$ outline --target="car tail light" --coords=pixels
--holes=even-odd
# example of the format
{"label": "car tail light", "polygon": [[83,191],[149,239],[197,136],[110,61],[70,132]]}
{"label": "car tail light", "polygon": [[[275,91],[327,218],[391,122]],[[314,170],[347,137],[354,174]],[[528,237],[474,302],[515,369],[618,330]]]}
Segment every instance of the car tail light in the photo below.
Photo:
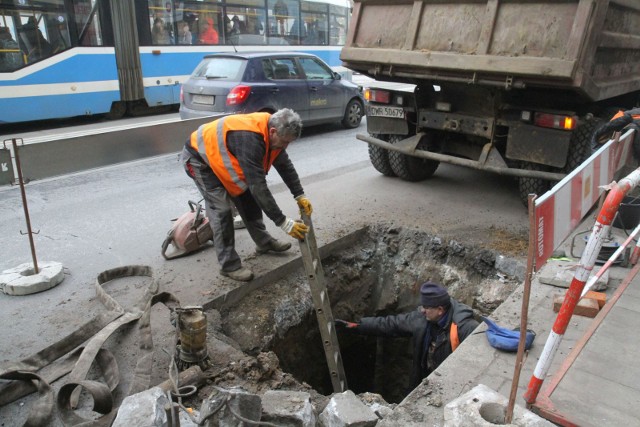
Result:
{"label": "car tail light", "polygon": [[181,84],[180,91],[180,103],[184,103],[184,90],[182,85]]}
{"label": "car tail light", "polygon": [[251,89],[249,86],[241,85],[237,85],[239,86],[234,87],[227,96],[226,101],[226,105],[238,105],[243,103],[248,97],[250,93]]}
{"label": "car tail light", "polygon": [[391,93],[385,90],[381,90],[366,88],[364,96],[367,101],[380,103],[389,104],[391,99]]}
{"label": "car tail light", "polygon": [[573,130],[577,125],[577,119],[575,116],[559,115],[544,113],[534,113],[534,125],[547,128],[567,130]]}

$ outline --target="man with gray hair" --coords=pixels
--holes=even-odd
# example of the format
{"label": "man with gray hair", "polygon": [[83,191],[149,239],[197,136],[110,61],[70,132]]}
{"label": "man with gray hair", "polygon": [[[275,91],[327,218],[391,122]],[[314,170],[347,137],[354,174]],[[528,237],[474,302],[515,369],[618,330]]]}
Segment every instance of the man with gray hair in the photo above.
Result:
{"label": "man with gray hair", "polygon": [[310,216],[313,208],[305,195],[296,171],[285,150],[288,144],[300,137],[302,126],[300,116],[292,110],[284,108],[274,113],[237,114],[218,119],[199,127],[185,144],[181,157],[186,173],[193,179],[205,202],[206,213],[213,231],[214,244],[223,275],[239,281],[251,281],[254,272],[242,265],[240,258],[236,251],[232,208],[229,199],[233,202],[242,218],[251,237],[256,244],[258,253],[287,251],[292,243],[275,239],[268,232],[263,221],[262,211],[279,227],[294,238],[303,239],[308,230],[307,226],[283,215],[266,183],[266,175],[273,165],[291,192],[302,212]]}

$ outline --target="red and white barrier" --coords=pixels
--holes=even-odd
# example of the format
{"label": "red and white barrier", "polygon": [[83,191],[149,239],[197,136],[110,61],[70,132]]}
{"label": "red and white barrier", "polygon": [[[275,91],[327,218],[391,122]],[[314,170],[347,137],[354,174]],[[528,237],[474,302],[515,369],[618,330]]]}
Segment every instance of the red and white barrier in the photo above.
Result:
{"label": "red and white barrier", "polygon": [[[598,255],[602,246],[603,238],[607,236],[616,213],[624,197],[629,190],[637,186],[640,182],[640,168],[638,168],[613,187],[609,193],[595,223],[590,237],[587,243],[571,283],[553,326],[529,383],[524,399],[529,404],[534,403],[554,357],[566,331],[567,327],[595,264]],[[631,236],[625,243],[631,242]]]}
{"label": "red and white barrier", "polygon": [[567,237],[576,227],[597,201],[600,195],[604,191],[601,187],[611,183],[616,172],[626,165],[631,165],[632,159],[632,144],[635,133],[632,129],[617,139],[610,140],[586,161],[567,176],[549,191],[535,200],[536,232],[536,256],[535,263],[537,271],[541,268],[552,253]]}

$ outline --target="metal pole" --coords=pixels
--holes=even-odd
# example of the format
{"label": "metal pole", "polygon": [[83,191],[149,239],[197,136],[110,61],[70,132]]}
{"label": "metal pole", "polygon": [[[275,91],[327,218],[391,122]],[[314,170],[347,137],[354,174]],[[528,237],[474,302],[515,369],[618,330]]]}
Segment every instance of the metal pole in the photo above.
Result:
{"label": "metal pole", "polygon": [[531,284],[531,279],[533,272],[535,260],[536,225],[535,214],[535,203],[536,195],[531,193],[528,197],[528,206],[530,227],[529,238],[529,246],[527,262],[527,271],[526,271],[522,301],[520,328],[520,334],[516,361],[508,405],[505,416],[505,424],[511,424],[519,380],[524,358],[528,317],[528,307],[530,298]]}
{"label": "metal pole", "polygon": [[27,202],[20,162],[18,148],[15,137],[10,141],[12,141],[13,150],[16,164],[16,169],[18,177],[18,182],[20,187],[23,206],[26,221],[28,238],[29,238],[30,246],[34,269],[34,274],[38,274],[39,272],[36,255],[34,242]]}

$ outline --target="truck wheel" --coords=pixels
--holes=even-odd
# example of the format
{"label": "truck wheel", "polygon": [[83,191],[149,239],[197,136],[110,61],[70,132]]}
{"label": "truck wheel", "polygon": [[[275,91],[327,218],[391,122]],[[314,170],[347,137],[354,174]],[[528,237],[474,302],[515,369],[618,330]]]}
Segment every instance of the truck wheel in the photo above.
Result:
{"label": "truck wheel", "polygon": [[350,129],[358,127],[360,125],[364,112],[364,108],[361,102],[353,98],[347,105],[342,122],[343,127]]}
{"label": "truck wheel", "polygon": [[[389,154],[388,150],[382,148],[372,144],[369,144],[368,148],[369,152],[369,157],[372,164],[377,171],[386,176],[392,177],[396,176],[391,167],[389,160]],[[372,138],[373,137],[384,140],[389,140],[388,135],[382,135],[372,134]]]}
{"label": "truck wheel", "polygon": [[[518,178],[519,194],[520,198],[525,207],[528,207],[528,194],[534,194],[540,196],[546,192],[550,187],[550,181],[537,178],[520,177]],[[523,163],[521,167],[523,169],[540,171],[545,170],[543,165],[540,165],[532,163]]]}
{"label": "truck wheel", "polygon": [[[406,155],[396,151],[390,151],[388,155],[391,168],[395,174],[403,180],[415,182],[424,180],[434,174],[439,165],[439,162]],[[389,142],[392,143],[396,142],[404,137],[393,134],[390,138]],[[421,141],[419,146],[425,144]]]}
{"label": "truck wheel", "polygon": [[566,164],[562,171],[566,173],[570,172],[584,162],[589,157],[590,157],[593,151],[591,144],[591,139],[594,131],[601,125],[602,121],[597,118],[592,118],[575,129],[572,134]]}

